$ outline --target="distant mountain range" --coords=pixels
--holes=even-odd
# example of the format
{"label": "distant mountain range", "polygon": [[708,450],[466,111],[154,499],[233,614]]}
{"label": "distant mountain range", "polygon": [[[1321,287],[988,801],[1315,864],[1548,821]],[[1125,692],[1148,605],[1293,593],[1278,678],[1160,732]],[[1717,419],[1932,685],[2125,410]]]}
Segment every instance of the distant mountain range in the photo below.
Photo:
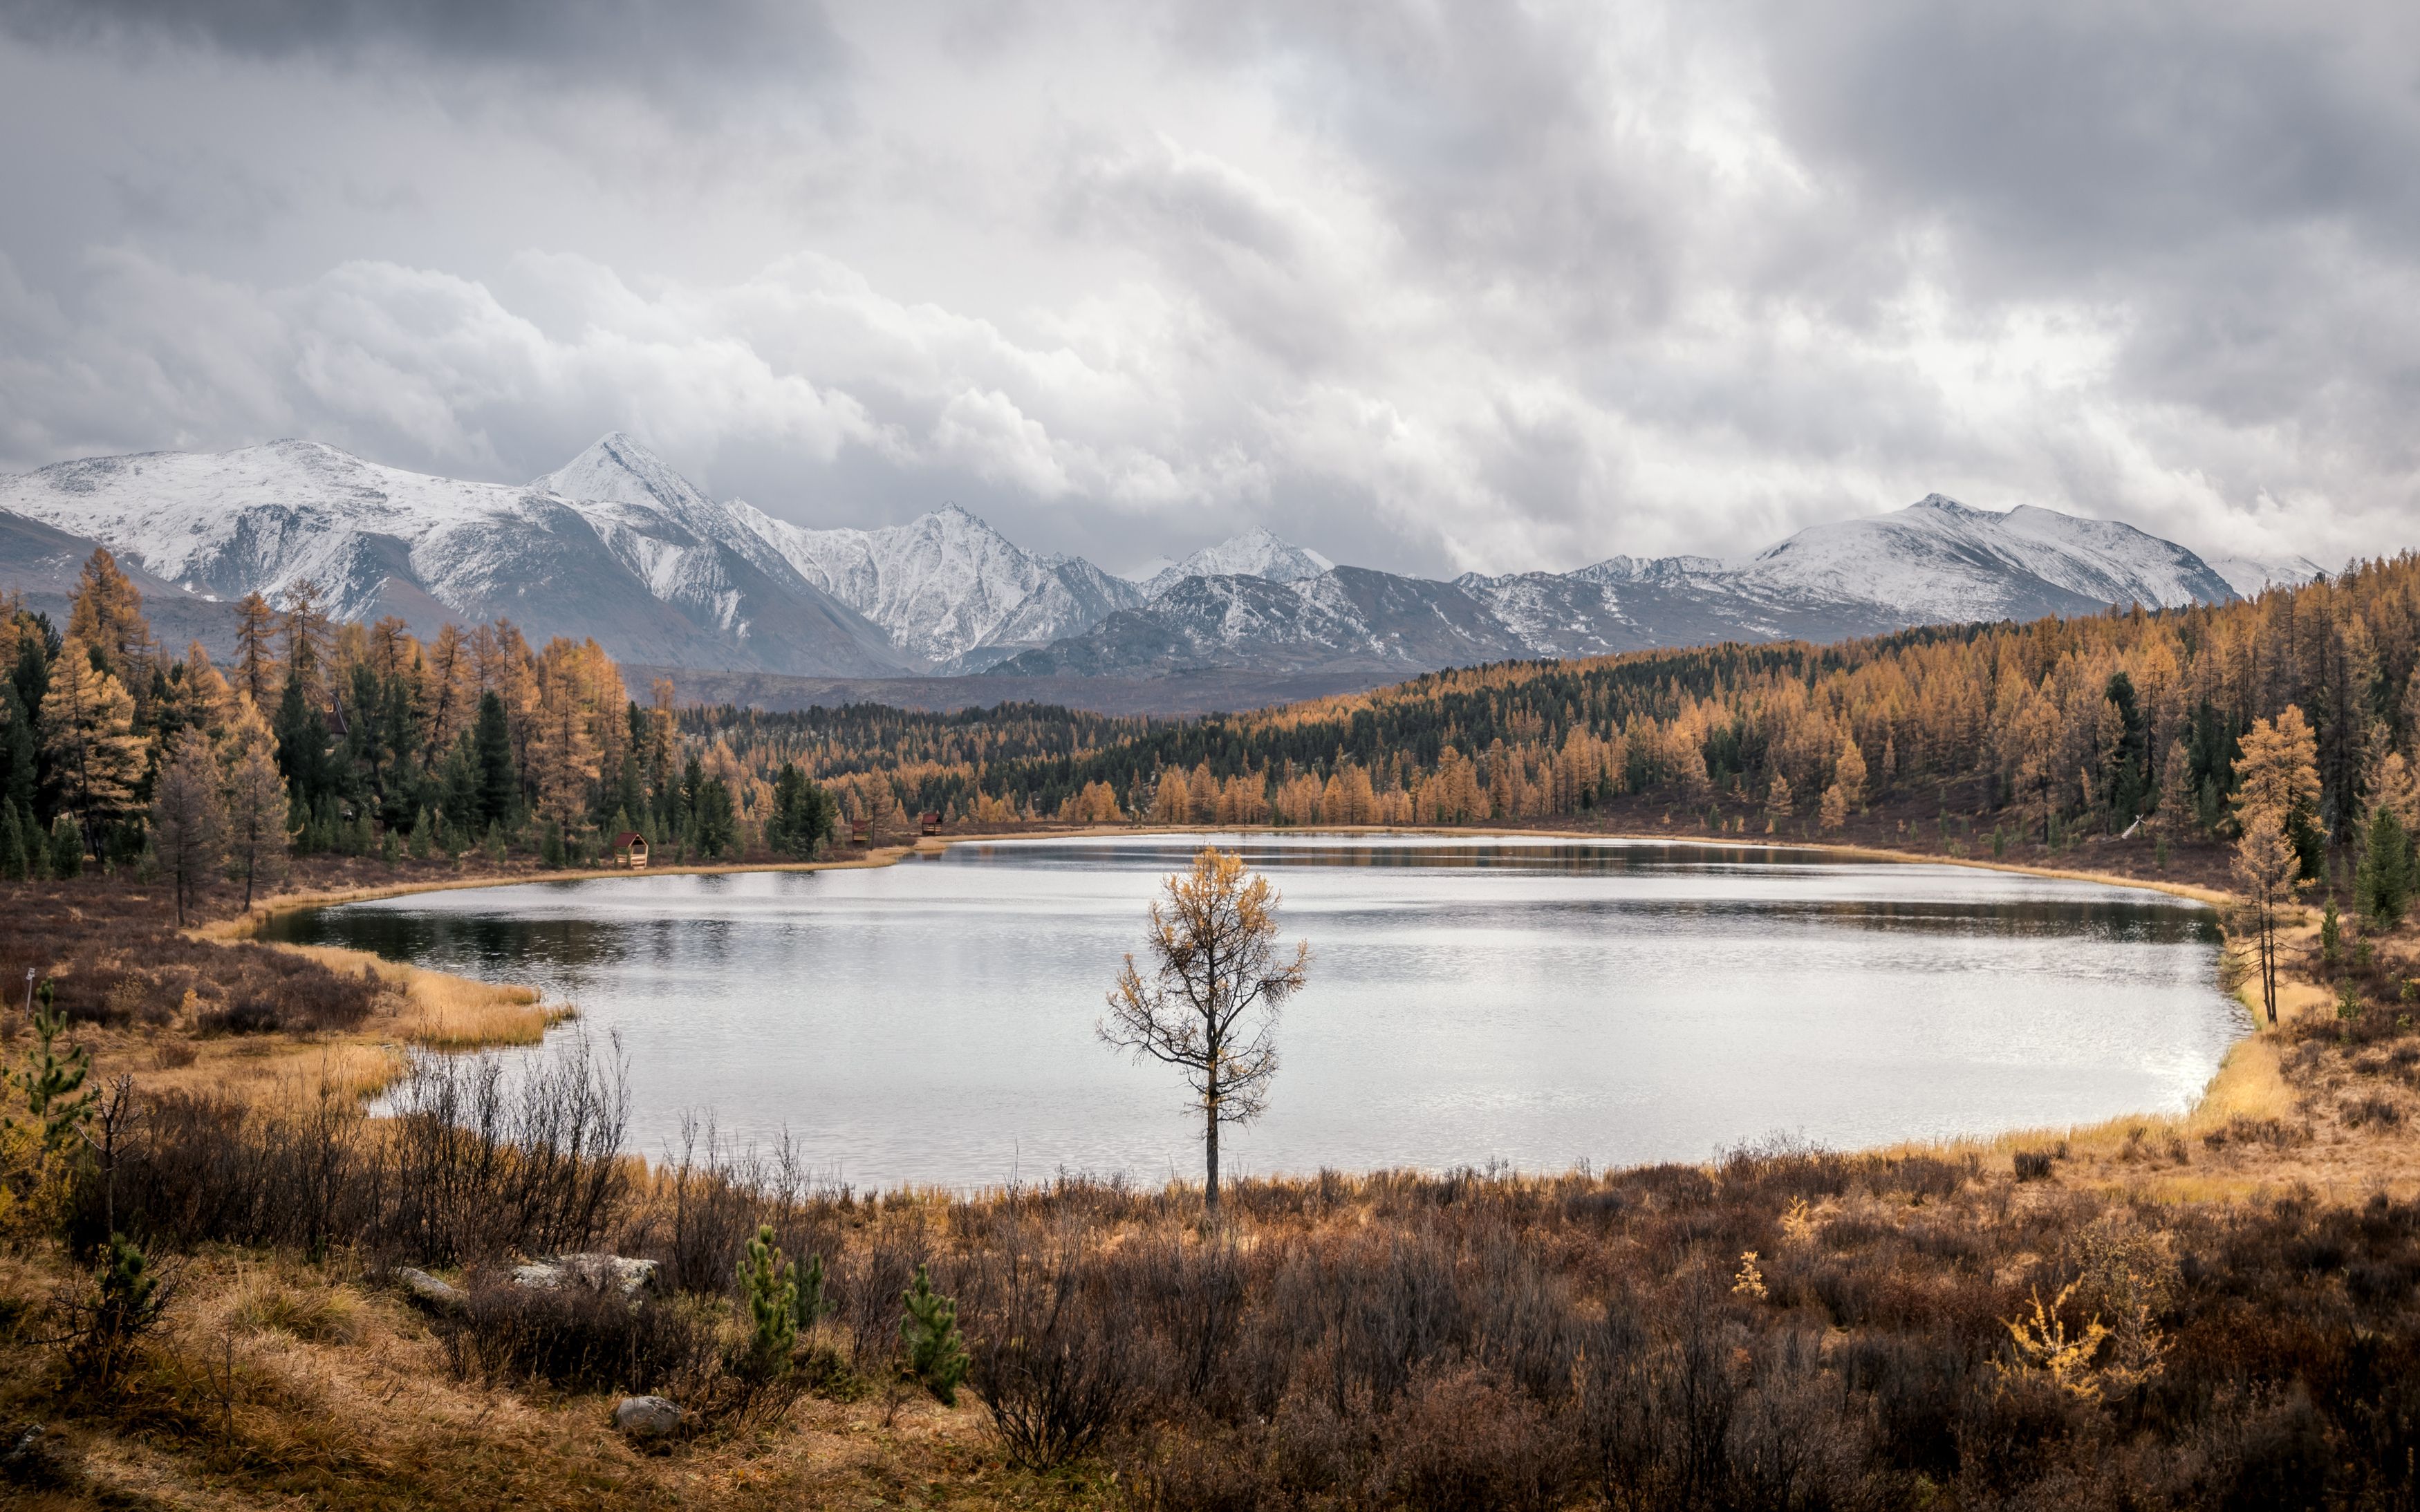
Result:
{"label": "distant mountain range", "polygon": [[2112,604],[2217,602],[2319,572],[2308,561],[2216,563],[2127,526],[2029,507],[1995,514],[1934,495],[1892,514],[1812,527],[1734,566],[1709,558],[1611,559],[1576,571],[1426,579],[1341,564],[1255,528],[1134,582],[1077,557],[1030,553],[955,505],[885,530],[805,529],[704,494],[631,438],[615,433],[556,471],[521,486],[442,479],[380,466],[317,443],[290,440],[223,454],[157,453],[74,461],[0,480],[0,584],[63,603],[76,566],[97,541],[138,569],[155,622],[212,641],[232,599],[316,579],[349,619],[397,614],[425,634],[445,620],[510,616],[535,638],[593,636],[619,659],[646,666],[832,679],[981,676],[982,685],[1214,675],[1243,697],[1254,679],[1373,684],[1447,666],[1740,640],[1832,640],[1926,624],[2096,612]]}

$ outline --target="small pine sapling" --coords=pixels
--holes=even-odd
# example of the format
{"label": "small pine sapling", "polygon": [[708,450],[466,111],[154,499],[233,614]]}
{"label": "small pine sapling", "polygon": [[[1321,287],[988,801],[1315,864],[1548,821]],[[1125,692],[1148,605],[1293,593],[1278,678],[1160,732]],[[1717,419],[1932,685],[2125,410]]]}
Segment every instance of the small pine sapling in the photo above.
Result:
{"label": "small pine sapling", "polygon": [[919,1264],[912,1285],[902,1293],[906,1311],[900,1329],[908,1349],[908,1372],[945,1406],[955,1406],[955,1389],[968,1372],[970,1361],[957,1329],[954,1301],[932,1289],[925,1266]]}
{"label": "small pine sapling", "polygon": [[2327,899],[2323,912],[2320,933],[2321,964],[2324,969],[2333,973],[2341,963],[2342,933],[2339,911],[2335,898],[2332,893]]}
{"label": "small pine sapling", "polygon": [[2362,1015],[2364,1007],[2353,980],[2348,977],[2338,982],[2335,1007],[2338,1019],[2348,1021],[2357,1019]]}
{"label": "small pine sapling", "polygon": [[775,1243],[771,1226],[760,1226],[755,1237],[749,1241],[737,1273],[752,1325],[749,1362],[752,1373],[760,1379],[775,1378],[788,1370],[797,1339],[796,1305],[799,1294],[791,1267]]}
{"label": "small pine sapling", "polygon": [[819,1320],[832,1313],[833,1305],[825,1294],[825,1266],[820,1255],[811,1255],[804,1266],[798,1272],[793,1311],[796,1329],[801,1333],[811,1331]]}
{"label": "small pine sapling", "polygon": [[141,1247],[121,1234],[112,1232],[106,1257],[95,1275],[95,1294],[84,1316],[76,1343],[91,1379],[104,1387],[114,1380],[134,1343],[159,1321],[169,1298]]}
{"label": "small pine sapling", "polygon": [[[97,1088],[83,1088],[90,1068],[90,1050],[76,1045],[64,1057],[55,1052],[55,1040],[66,1027],[64,1015],[53,1011],[54,985],[46,979],[39,986],[32,1022],[34,1041],[27,1052],[23,1068],[9,1073],[6,1084],[19,1093],[31,1119],[39,1125],[43,1151],[55,1152],[70,1147],[91,1117],[99,1096]],[[4,1121],[12,1128],[16,1121],[12,1117]]]}

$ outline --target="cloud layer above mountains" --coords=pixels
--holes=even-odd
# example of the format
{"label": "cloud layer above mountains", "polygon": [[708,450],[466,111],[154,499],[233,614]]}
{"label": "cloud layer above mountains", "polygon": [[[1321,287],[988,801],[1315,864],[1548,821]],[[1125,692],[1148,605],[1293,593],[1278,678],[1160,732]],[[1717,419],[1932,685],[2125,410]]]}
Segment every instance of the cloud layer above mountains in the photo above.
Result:
{"label": "cloud layer above mountains", "polygon": [[612,427],[634,431],[709,488],[808,524],[884,524],[954,499],[1024,540],[1125,565],[1260,521],[1338,558],[1411,571],[1567,567],[1618,551],[1733,553],[1815,520],[1896,506],[1929,491],[2118,517],[2209,551],[2366,553],[2405,546],[2419,494],[2420,13],[2399,5],[1912,5],[1385,6],[803,7],[767,0],[484,4],[457,0],[0,0],[0,471],[95,453],[314,437],[388,463],[504,480],[535,476]]}

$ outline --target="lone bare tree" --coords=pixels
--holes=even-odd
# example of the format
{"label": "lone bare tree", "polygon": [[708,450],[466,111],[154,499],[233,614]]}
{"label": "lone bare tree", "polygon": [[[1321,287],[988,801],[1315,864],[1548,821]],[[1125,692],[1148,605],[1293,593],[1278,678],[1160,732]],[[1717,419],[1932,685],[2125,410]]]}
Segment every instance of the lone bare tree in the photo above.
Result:
{"label": "lone bare tree", "polygon": [[1097,1030],[1108,1045],[1178,1067],[1202,1113],[1205,1151],[1205,1217],[1215,1219],[1219,1210],[1219,1126],[1244,1123],[1264,1110],[1267,1085],[1279,1067],[1273,1029],[1280,1006],[1304,984],[1311,955],[1307,943],[1297,943],[1290,960],[1281,958],[1276,942],[1278,893],[1235,856],[1207,847],[1198,854],[1188,873],[1169,875],[1149,911],[1152,974],[1146,979],[1129,953]]}

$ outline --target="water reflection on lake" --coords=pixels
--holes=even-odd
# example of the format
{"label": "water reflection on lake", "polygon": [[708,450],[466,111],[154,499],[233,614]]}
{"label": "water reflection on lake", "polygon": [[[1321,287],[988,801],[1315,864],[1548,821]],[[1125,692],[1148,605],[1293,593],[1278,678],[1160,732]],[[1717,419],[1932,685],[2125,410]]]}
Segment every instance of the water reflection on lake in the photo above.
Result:
{"label": "water reflection on lake", "polygon": [[[1839,861],[1804,851],[1720,845],[1409,837],[1228,837],[1276,876],[1286,936],[1312,944],[1311,985],[1287,1009],[1270,1111],[1229,1144],[1233,1167],[1256,1172],[1508,1162],[1526,1169],[1706,1157],[1720,1146],[1780,1131],[1843,1147],[2186,1108],[2215,1070],[2241,1020],[2217,982],[2217,935],[2208,909],[2153,892],[1954,867]],[[353,946],[462,974],[533,982],[581,1006],[586,1033],[616,1032],[629,1057],[639,1149],[661,1149],[686,1110],[711,1109],[724,1133],[767,1139],[786,1127],[812,1158],[859,1185],[991,1183],[1066,1168],[1155,1180],[1199,1169],[1194,1123],[1165,1067],[1135,1065],[1096,1042],[1092,1028],[1122,953],[1140,949],[1143,903],[1202,837],[1139,837],[970,844],[885,869],[614,879],[424,894],[284,917],[277,938]]]}

